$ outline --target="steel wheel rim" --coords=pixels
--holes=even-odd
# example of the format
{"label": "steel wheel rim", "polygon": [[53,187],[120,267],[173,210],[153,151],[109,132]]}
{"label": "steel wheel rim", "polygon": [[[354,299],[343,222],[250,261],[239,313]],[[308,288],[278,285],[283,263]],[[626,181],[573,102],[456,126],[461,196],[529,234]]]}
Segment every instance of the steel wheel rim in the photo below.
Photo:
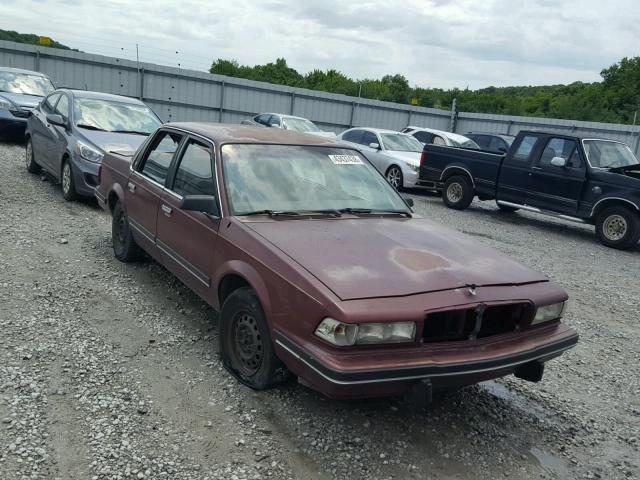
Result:
{"label": "steel wheel rim", "polygon": [[70,167],[68,163],[65,163],[62,174],[62,188],[64,193],[68,193],[70,189],[71,181],[71,171]]}
{"label": "steel wheel rim", "polygon": [[28,143],[27,141],[26,152],[26,164],[28,168],[31,164],[33,159],[33,150],[32,143],[30,140]]}
{"label": "steel wheel rim", "polygon": [[628,225],[626,220],[623,216],[616,214],[608,216],[603,223],[603,233],[608,240],[613,241],[618,241],[625,237],[628,227]]}
{"label": "steel wheel rim", "polygon": [[118,219],[118,228],[116,237],[119,244],[119,246],[123,246],[125,243],[128,230],[128,224],[125,215],[121,214]]}
{"label": "steel wheel rim", "polygon": [[448,187],[446,192],[447,198],[451,203],[457,203],[462,199],[463,195],[463,190],[462,186],[458,183],[451,183]]}
{"label": "steel wheel rim", "polygon": [[253,375],[258,371],[262,363],[264,351],[262,343],[262,339],[257,321],[253,315],[247,312],[239,312],[234,316],[232,324],[232,349],[238,369],[245,375]]}
{"label": "steel wheel rim", "polygon": [[396,188],[398,188],[400,183],[400,171],[395,166],[388,171],[387,175],[387,179],[390,184]]}

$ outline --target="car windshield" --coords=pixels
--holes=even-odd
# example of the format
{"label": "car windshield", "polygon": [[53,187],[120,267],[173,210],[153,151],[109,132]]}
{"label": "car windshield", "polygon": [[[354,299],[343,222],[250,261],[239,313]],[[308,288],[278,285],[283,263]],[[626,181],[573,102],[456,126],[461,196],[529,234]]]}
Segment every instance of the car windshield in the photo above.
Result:
{"label": "car windshield", "polygon": [[394,151],[422,152],[423,148],[422,144],[412,136],[400,133],[384,133],[380,135],[385,150]]}
{"label": "car windshield", "polygon": [[308,146],[227,144],[222,147],[222,157],[225,183],[231,211],[233,215],[245,215],[251,212],[309,212],[322,210],[363,209],[408,212],[407,206],[397,193],[373,167],[358,152],[348,149]]}
{"label": "car windshield", "polygon": [[462,141],[458,141],[451,139],[450,140],[451,142],[454,146],[462,148],[476,149],[480,149],[479,145],[474,141],[470,139],[469,139]]}
{"label": "car windshield", "polygon": [[149,108],[144,105],[98,99],[84,98],[77,98],[74,102],[74,114],[76,126],[87,129],[113,132],[147,134],[152,132],[162,124],[157,117]]}
{"label": "car windshield", "polygon": [[283,118],[284,125],[287,130],[291,130],[302,133],[317,132],[321,131],[315,124],[310,121],[306,119],[298,118]]}
{"label": "car windshield", "polygon": [[39,75],[0,71],[0,91],[17,94],[23,94],[43,97],[52,92],[55,88],[51,81],[46,77]]}
{"label": "car windshield", "polygon": [[623,167],[638,164],[638,160],[627,145],[622,143],[603,140],[584,140],[584,149],[591,167],[608,168]]}

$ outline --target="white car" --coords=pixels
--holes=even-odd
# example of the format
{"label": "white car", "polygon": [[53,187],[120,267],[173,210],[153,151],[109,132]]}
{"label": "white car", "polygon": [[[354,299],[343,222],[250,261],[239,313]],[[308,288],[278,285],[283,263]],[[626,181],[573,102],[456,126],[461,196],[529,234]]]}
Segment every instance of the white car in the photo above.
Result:
{"label": "white car", "polygon": [[359,127],[346,130],[337,137],[344,142],[353,144],[384,175],[389,183],[397,189],[406,188],[415,188],[419,175],[420,161],[423,145],[412,136],[392,130]]}
{"label": "white car", "polygon": [[285,130],[289,130],[301,133],[309,133],[327,138],[336,139],[336,134],[332,132],[323,131],[319,128],[311,121],[305,118],[289,115],[274,113],[262,113],[254,117],[250,120],[242,120],[242,124],[277,128]]}
{"label": "white car", "polygon": [[429,144],[449,146],[462,148],[481,149],[477,143],[465,136],[449,132],[434,129],[412,126],[408,126],[400,132],[411,135],[424,145],[425,144]]}

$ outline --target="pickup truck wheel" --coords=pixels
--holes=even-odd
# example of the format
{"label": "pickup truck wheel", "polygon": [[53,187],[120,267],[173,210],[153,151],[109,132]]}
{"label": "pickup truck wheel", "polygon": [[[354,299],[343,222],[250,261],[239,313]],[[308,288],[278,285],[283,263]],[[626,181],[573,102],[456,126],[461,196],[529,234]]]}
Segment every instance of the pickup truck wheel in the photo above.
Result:
{"label": "pickup truck wheel", "polygon": [[472,202],[474,195],[474,191],[473,187],[467,178],[464,176],[459,175],[450,177],[445,181],[442,196],[444,202],[447,207],[460,210],[466,209]]}
{"label": "pickup truck wheel", "polygon": [[224,367],[243,383],[256,390],[262,390],[274,387],[288,378],[289,372],[276,355],[265,316],[258,298],[250,287],[243,287],[232,292],[223,303],[220,314],[219,339],[219,351]]}
{"label": "pickup truck wheel", "polygon": [[73,172],[69,158],[63,160],[61,172],[61,183],[63,198],[68,201],[74,201],[77,197],[77,196],[73,174]]}
{"label": "pickup truck wheel", "polygon": [[629,249],[635,246],[638,242],[640,238],[640,217],[637,213],[626,207],[622,206],[612,206],[602,211],[598,216],[596,220],[596,232],[601,242],[605,245],[613,248],[622,249]]}
{"label": "pickup truck wheel", "polygon": [[388,182],[397,190],[401,190],[403,186],[403,177],[402,172],[400,168],[394,165],[392,165],[386,172],[385,176]]}
{"label": "pickup truck wheel", "polygon": [[139,260],[142,256],[142,251],[133,238],[127,217],[119,200],[114,207],[112,219],[112,243],[115,257],[119,260],[127,263]]}
{"label": "pickup truck wheel", "polygon": [[27,171],[34,174],[40,172],[41,168],[39,164],[35,161],[35,157],[33,149],[33,146],[31,138],[28,138],[26,143],[25,154],[26,165]]}

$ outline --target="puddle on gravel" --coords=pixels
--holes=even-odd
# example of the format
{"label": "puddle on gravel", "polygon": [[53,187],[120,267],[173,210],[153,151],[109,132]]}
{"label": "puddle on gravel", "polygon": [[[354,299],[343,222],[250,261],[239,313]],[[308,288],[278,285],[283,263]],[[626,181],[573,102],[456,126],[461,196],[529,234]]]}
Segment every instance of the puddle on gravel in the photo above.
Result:
{"label": "puddle on gravel", "polygon": [[541,467],[549,473],[561,478],[569,478],[569,471],[567,463],[563,459],[556,457],[537,447],[533,447],[529,450],[529,454],[535,458]]}

